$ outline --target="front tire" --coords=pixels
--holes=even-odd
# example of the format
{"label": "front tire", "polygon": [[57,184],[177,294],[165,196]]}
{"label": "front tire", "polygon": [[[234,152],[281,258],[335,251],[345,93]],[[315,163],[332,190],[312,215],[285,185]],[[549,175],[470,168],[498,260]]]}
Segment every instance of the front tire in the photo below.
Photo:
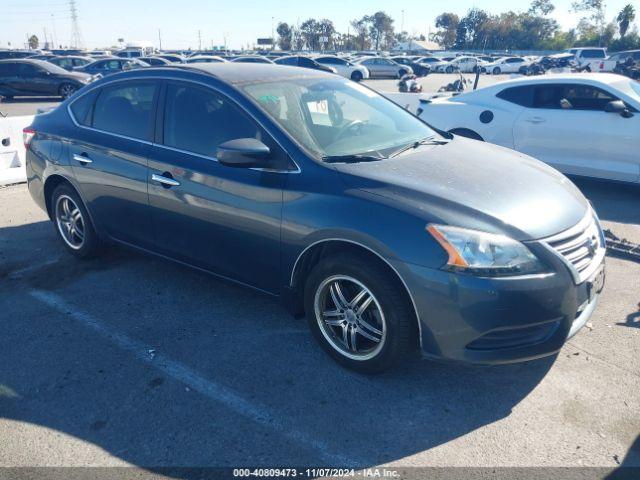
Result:
{"label": "front tire", "polygon": [[362,72],[358,71],[354,71],[351,75],[351,80],[358,82],[362,81],[363,77],[363,76]]}
{"label": "front tire", "polygon": [[59,88],[59,95],[65,100],[74,94],[78,89],[75,85],[68,83],[63,83]]}
{"label": "front tire", "polygon": [[384,267],[362,256],[340,254],[324,259],[313,268],[306,282],[304,299],[307,320],[314,337],[331,357],[343,366],[362,373],[377,373],[389,369],[403,361],[411,351],[415,315],[401,285],[391,277]]}
{"label": "front tire", "polygon": [[57,233],[67,251],[78,258],[85,259],[94,257],[100,250],[100,240],[95,230],[85,206],[78,194],[70,185],[64,183],[55,188],[51,198],[52,219]]}
{"label": "front tire", "polygon": [[445,73],[449,74],[453,73],[454,70],[452,66],[448,66],[447,68],[446,66]]}
{"label": "front tire", "polygon": [[495,67],[493,70],[493,74],[496,75],[497,75],[501,74],[501,70],[500,67]]}

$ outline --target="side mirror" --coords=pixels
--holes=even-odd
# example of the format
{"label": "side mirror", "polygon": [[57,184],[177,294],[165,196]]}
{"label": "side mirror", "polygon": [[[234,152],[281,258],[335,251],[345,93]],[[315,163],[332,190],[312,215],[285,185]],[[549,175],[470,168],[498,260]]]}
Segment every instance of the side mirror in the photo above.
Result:
{"label": "side mirror", "polygon": [[619,114],[625,118],[633,117],[633,113],[630,112],[628,108],[623,101],[619,100],[615,100],[606,104],[604,111],[608,113],[615,113]]}
{"label": "side mirror", "polygon": [[268,157],[270,153],[270,148],[255,138],[241,138],[225,142],[219,145],[217,151],[217,158],[220,163],[229,167],[246,168],[264,167],[268,165]]}

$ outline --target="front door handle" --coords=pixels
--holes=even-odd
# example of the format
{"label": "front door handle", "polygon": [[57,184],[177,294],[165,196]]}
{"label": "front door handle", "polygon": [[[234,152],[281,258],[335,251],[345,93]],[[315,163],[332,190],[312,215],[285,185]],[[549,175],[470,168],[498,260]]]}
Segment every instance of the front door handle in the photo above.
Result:
{"label": "front door handle", "polygon": [[546,121],[544,118],[540,117],[531,117],[526,119],[527,122],[535,124],[540,124],[546,122]]}
{"label": "front door handle", "polygon": [[181,183],[171,177],[169,172],[164,172],[162,175],[152,174],[151,180],[160,183],[163,187],[168,188],[181,185],[179,184]]}
{"label": "front door handle", "polygon": [[84,165],[92,163],[92,161],[85,152],[81,154],[75,154],[73,155],[73,159]]}

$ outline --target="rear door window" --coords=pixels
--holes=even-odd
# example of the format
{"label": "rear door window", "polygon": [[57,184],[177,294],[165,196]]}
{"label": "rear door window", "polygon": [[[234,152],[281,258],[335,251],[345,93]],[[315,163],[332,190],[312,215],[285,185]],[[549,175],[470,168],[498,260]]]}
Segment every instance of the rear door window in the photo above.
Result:
{"label": "rear door window", "polygon": [[151,133],[153,105],[157,90],[157,85],[153,82],[128,82],[116,86],[106,87],[101,90],[94,107],[92,126],[96,129],[137,139],[150,140]]}
{"label": "rear door window", "polygon": [[532,96],[533,90],[531,86],[520,86],[518,87],[513,87],[505,89],[499,92],[496,96],[501,99],[518,105],[526,107],[530,107],[532,102]]}
{"label": "rear door window", "polygon": [[14,76],[17,75],[18,69],[18,64],[14,63],[0,63],[0,76],[6,77],[10,76]]}
{"label": "rear door window", "polygon": [[18,75],[22,77],[33,77],[37,75],[43,71],[43,70],[33,65],[25,63],[21,64],[19,64],[18,71]]}

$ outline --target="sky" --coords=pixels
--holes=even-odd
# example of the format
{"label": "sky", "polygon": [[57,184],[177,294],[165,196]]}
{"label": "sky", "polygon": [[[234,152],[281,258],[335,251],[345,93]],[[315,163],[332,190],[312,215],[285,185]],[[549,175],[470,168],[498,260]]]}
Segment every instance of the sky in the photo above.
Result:
{"label": "sky", "polygon": [[[358,0],[226,0],[222,1],[168,0],[76,0],[80,30],[86,49],[114,46],[120,37],[127,41],[152,41],[157,47],[161,36],[163,49],[209,48],[213,45],[226,45],[234,49],[253,45],[258,37],[270,37],[272,29],[280,22],[298,24],[309,18],[332,20],[338,31],[347,32],[350,20],[382,10],[394,18],[397,32],[403,27],[408,33],[417,35],[435,31],[434,20],[441,12],[450,11],[462,16],[473,6],[495,13],[511,10],[523,11],[528,9],[529,1],[515,0],[408,0],[398,1]],[[28,35],[35,34],[43,41],[45,36],[59,45],[71,44],[71,18],[68,0],[4,0],[0,17],[0,48],[23,48]],[[551,15],[564,29],[573,28],[582,15],[570,12],[572,0],[552,0],[557,9]],[[606,0],[607,20],[612,20],[629,0]]]}

